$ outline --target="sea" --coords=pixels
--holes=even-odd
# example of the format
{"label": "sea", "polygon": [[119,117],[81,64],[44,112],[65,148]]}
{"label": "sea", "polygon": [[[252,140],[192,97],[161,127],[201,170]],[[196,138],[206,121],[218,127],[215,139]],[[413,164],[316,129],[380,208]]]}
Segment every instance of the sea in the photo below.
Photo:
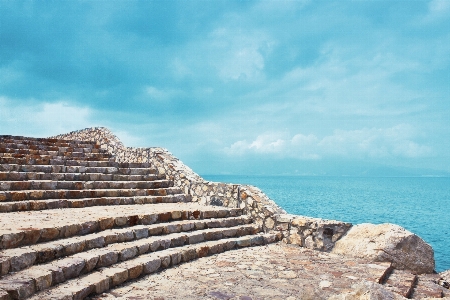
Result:
{"label": "sea", "polygon": [[353,224],[368,223],[378,224],[385,223],[392,223],[397,224],[416,234],[432,246],[434,250],[437,272],[450,269],[450,177],[332,177],[310,176],[255,176],[233,175],[204,175],[203,178],[210,181],[230,183],[256,186],[288,213],[293,214],[349,222]]}

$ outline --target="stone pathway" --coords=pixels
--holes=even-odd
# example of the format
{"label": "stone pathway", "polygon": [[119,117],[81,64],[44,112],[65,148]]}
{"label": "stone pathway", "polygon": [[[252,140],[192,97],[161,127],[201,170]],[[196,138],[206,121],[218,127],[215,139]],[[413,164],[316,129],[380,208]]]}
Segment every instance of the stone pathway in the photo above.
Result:
{"label": "stone pathway", "polygon": [[194,261],[174,267],[111,290],[91,299],[152,299],[157,300],[180,299],[228,299],[239,300],[274,299],[326,299],[333,295],[337,295],[351,291],[353,285],[358,284],[364,280],[377,282],[386,270],[386,263],[371,264],[352,258],[335,255],[292,246],[280,243],[259,247],[245,248],[198,259]]}

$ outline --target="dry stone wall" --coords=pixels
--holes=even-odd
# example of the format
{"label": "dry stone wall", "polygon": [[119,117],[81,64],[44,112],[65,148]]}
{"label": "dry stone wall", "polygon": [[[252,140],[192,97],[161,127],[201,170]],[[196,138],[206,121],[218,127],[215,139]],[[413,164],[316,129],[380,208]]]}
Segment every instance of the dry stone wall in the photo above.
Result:
{"label": "dry stone wall", "polygon": [[103,127],[95,127],[56,136],[53,138],[79,140],[96,142],[114,156],[118,162],[138,162],[149,163],[157,169],[160,177],[172,180],[175,186],[179,187],[195,202],[205,205],[212,205],[230,207],[241,207],[245,213],[251,216],[256,224],[266,232],[278,232],[283,236],[283,241],[312,249],[327,251],[331,250],[335,242],[341,238],[350,228],[351,224],[342,222],[297,216],[288,214],[258,188],[247,185],[229,184],[206,181],[164,148],[153,147],[149,148],[137,148],[125,147],[121,141],[109,130]]}

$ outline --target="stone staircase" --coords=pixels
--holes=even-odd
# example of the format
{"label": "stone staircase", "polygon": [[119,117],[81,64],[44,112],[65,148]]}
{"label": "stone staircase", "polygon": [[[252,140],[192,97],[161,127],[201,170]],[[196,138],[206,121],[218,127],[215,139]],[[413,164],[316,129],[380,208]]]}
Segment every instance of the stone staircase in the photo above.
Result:
{"label": "stone staircase", "polygon": [[165,269],[183,262],[237,248],[261,245],[275,242],[279,237],[275,234],[264,234],[241,209],[199,205],[195,203],[169,180],[162,176],[148,163],[120,163],[94,143],[79,141],[31,138],[11,136],[0,136],[0,299],[83,299],[88,296],[101,293],[127,281]]}
{"label": "stone staircase", "polygon": [[[377,282],[381,284],[386,288],[391,291],[401,295],[406,298],[411,299],[440,298],[444,296],[445,289],[438,284],[439,276],[436,274],[431,274],[415,275],[408,271],[394,269],[389,266],[384,273],[383,276],[380,276]],[[390,263],[386,263],[384,264],[390,265]],[[379,265],[382,266],[381,262]]]}

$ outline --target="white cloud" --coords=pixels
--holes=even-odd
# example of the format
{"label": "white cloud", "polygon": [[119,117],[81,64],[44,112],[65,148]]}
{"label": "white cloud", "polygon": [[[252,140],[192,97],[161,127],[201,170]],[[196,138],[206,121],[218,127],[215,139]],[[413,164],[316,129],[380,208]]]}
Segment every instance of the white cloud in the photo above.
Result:
{"label": "white cloud", "polygon": [[416,134],[414,128],[408,125],[402,124],[389,128],[365,128],[357,130],[336,130],[333,134],[319,138],[315,135],[311,134],[307,135],[301,134],[297,134],[292,137],[287,137],[282,134],[264,134],[257,136],[254,141],[241,140],[234,143],[229,147],[225,148],[225,152],[229,155],[262,154],[274,154],[281,156],[306,160],[314,160],[327,157],[356,158],[370,158],[377,159],[401,157],[410,158],[426,157],[432,154],[432,149],[428,146],[420,144],[414,141]]}
{"label": "white cloud", "polygon": [[175,90],[165,90],[159,89],[153,86],[146,86],[145,88],[145,92],[147,96],[151,98],[153,100],[163,101],[168,100],[180,93],[179,92]]}
{"label": "white cloud", "polygon": [[429,10],[431,14],[440,14],[449,13],[450,11],[450,1],[446,0],[434,0],[429,3]]}
{"label": "white cloud", "polygon": [[16,99],[12,99],[4,97],[0,97],[0,108],[1,130],[2,134],[19,135],[45,137],[99,125],[94,123],[92,119],[94,115],[92,109],[86,106],[80,107],[63,100],[56,102],[45,102],[37,103],[36,101],[28,100],[27,101]]}
{"label": "white cloud", "polygon": [[275,42],[262,32],[243,32],[239,29],[220,28],[213,31],[210,36],[212,41],[209,46],[211,49],[211,57],[212,63],[216,68],[221,79],[225,81],[232,80],[256,80],[262,77],[265,64],[264,56],[271,52]]}

